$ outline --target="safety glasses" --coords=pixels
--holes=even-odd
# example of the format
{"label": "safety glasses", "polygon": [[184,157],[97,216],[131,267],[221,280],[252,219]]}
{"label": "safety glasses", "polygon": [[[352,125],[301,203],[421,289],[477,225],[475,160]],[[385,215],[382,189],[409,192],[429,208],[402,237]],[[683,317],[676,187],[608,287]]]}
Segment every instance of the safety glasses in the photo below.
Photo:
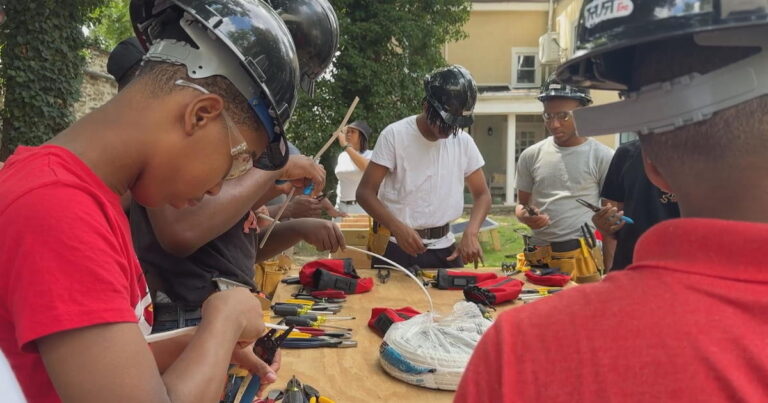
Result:
{"label": "safety glasses", "polygon": [[571,120],[573,117],[573,113],[570,111],[564,111],[562,112],[553,112],[555,113],[544,112],[542,115],[544,121],[549,122],[556,120],[563,122]]}
{"label": "safety glasses", "polygon": [[[246,141],[226,111],[222,110],[222,115],[224,119],[227,129],[230,148],[230,152],[232,159],[232,164],[230,169],[225,178],[225,180],[233,179],[243,175],[253,166],[253,156],[249,151]],[[177,85],[195,89],[207,95],[211,92],[196,84],[180,79],[174,82]]]}

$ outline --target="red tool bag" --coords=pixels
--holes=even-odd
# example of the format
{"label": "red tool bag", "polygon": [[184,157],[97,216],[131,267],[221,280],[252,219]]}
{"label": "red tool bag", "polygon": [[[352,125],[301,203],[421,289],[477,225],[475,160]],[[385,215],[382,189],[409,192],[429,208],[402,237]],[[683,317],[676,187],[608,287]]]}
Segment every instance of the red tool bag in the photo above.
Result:
{"label": "red tool bag", "polygon": [[443,290],[461,290],[468,286],[476,284],[480,282],[498,278],[498,276],[494,273],[483,273],[459,271],[440,269],[437,274],[436,287]]}
{"label": "red tool bag", "polygon": [[411,307],[406,307],[398,309],[394,309],[382,307],[377,307],[372,309],[372,313],[368,325],[372,330],[380,336],[383,337],[392,324],[410,319],[412,317],[420,314],[420,312]]}
{"label": "red tool bag", "polygon": [[506,277],[484,281],[475,285],[464,288],[464,296],[469,301],[485,305],[492,306],[516,299],[521,292],[523,286],[523,282],[517,279]]}
{"label": "red tool bag", "polygon": [[555,273],[544,275],[539,275],[534,272],[536,270],[530,270],[525,272],[525,275],[529,282],[538,285],[545,286],[558,287],[562,287],[566,284],[571,280],[571,276],[566,274],[559,273]]}
{"label": "red tool bag", "polygon": [[344,259],[323,259],[310,262],[304,265],[301,270],[299,276],[300,283],[305,287],[317,290],[339,290],[349,294],[363,293],[369,291],[373,288],[373,278],[360,278],[353,266],[350,258]]}

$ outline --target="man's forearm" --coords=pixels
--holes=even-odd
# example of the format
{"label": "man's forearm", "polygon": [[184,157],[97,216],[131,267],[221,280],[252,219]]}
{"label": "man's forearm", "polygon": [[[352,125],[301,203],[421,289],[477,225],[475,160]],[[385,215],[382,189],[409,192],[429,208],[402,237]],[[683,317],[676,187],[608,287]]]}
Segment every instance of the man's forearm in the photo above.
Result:
{"label": "man's forearm", "polygon": [[[274,227],[273,231],[264,247],[258,250],[257,255],[256,264],[269,259],[279,254],[302,240],[302,237],[299,231],[296,231],[295,225],[298,225],[298,221],[288,221],[279,223]],[[266,230],[261,230],[257,239],[257,248],[258,245]]]}
{"label": "man's forearm", "polygon": [[256,170],[251,170],[247,174],[226,183],[219,194],[214,197],[205,197],[198,205],[177,210],[168,206],[148,211],[156,235],[162,247],[168,252],[181,257],[187,256],[226,231],[236,224],[253,205],[257,198],[261,196],[268,189],[272,189],[279,172],[271,172]]}
{"label": "man's forearm", "polygon": [[603,245],[602,249],[604,265],[606,272],[612,268],[613,260],[617,243],[617,239],[611,234],[604,234],[602,243]]}
{"label": "man's forearm", "polygon": [[470,235],[471,236],[476,236],[481,228],[482,224],[490,210],[491,204],[491,197],[489,192],[483,192],[473,197],[473,206],[470,213],[470,219],[466,229],[465,228],[464,236]]}

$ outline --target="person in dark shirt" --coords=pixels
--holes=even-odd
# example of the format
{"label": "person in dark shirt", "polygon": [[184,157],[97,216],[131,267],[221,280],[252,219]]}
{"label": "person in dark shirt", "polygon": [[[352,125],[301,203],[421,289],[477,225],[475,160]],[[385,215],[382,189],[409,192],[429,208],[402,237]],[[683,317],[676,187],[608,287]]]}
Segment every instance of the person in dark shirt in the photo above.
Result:
{"label": "person in dark shirt", "polygon": [[[604,207],[593,216],[593,222],[604,236],[605,252],[605,267],[611,270],[621,270],[632,263],[635,245],[640,236],[652,226],[664,220],[680,217],[680,212],[675,195],[661,190],[650,182],[644,170],[641,150],[639,141],[635,140],[622,145],[617,150],[611,162],[601,193]],[[633,220],[635,224],[627,224],[619,218],[624,214]]]}

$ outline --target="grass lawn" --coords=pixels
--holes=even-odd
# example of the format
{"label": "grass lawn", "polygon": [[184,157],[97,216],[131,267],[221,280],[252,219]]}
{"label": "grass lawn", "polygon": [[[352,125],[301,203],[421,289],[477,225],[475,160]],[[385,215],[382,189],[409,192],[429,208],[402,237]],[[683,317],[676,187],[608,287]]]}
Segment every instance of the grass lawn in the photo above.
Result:
{"label": "grass lawn", "polygon": [[[490,236],[481,235],[481,244],[483,248],[484,256],[484,260],[487,267],[500,267],[502,262],[506,261],[510,262],[516,260],[513,258],[505,258],[504,255],[516,254],[523,251],[523,240],[521,236],[513,230],[515,229],[530,232],[529,228],[525,225],[518,222],[516,218],[511,215],[490,215],[487,217],[499,224],[498,229],[501,241],[501,251],[493,251]],[[462,219],[467,219],[470,217],[466,216]],[[466,267],[473,267],[471,264]]]}

